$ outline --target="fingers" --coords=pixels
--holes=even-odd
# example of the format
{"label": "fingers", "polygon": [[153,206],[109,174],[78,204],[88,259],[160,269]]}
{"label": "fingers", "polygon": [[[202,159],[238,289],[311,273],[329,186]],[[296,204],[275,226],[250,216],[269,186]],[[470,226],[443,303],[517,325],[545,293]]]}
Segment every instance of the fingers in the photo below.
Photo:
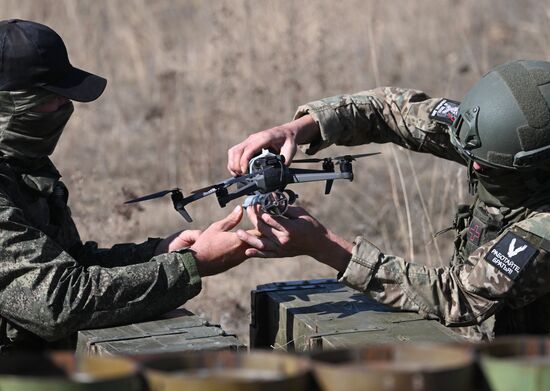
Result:
{"label": "fingers", "polygon": [[265,240],[258,237],[247,232],[242,230],[238,230],[236,233],[238,238],[242,241],[255,248],[262,249],[266,248],[265,247]]}
{"label": "fingers", "polygon": [[[279,152],[285,138],[284,133],[279,127],[275,127],[251,135],[241,143],[234,146],[228,151],[228,170],[234,175],[245,174],[248,170],[248,164],[251,158],[252,158],[264,148],[272,148],[275,152]],[[292,140],[287,148],[287,154],[286,158],[292,158],[296,147],[291,145],[289,145],[294,143]]]}
{"label": "fingers", "polygon": [[246,231],[248,234],[253,235],[257,237],[261,237],[262,234],[259,231],[255,229],[251,229]]}
{"label": "fingers", "polygon": [[285,165],[289,165],[292,161],[297,149],[296,144],[292,141],[294,140],[287,139],[281,148],[280,154],[281,153],[285,158]]}
{"label": "fingers", "polygon": [[257,150],[256,150],[252,148],[245,148],[242,153],[240,157],[240,159],[238,165],[241,174],[247,173],[248,169],[248,164],[251,158],[256,154]]}
{"label": "fingers", "polygon": [[271,218],[271,215],[264,213],[259,205],[253,205],[247,208],[247,213],[248,217],[253,225],[261,231],[260,228],[263,223],[273,227],[279,230],[284,229],[278,222]]}
{"label": "fingers", "polygon": [[[276,216],[271,215],[267,213],[263,213],[260,217],[262,221],[270,227],[278,231],[283,232],[288,230],[279,222],[286,220],[282,217]],[[258,224],[258,229],[260,229],[261,225],[262,224]]]}
{"label": "fingers", "polygon": [[[254,227],[258,230],[260,234],[268,238],[277,243],[279,242],[278,235],[280,230],[284,229],[281,225],[274,221],[269,220],[274,226],[267,223],[264,219],[263,214],[259,217],[261,212],[259,211],[259,207],[257,205],[247,208],[247,214]],[[267,216],[271,215],[265,214]]]}
{"label": "fingers", "polygon": [[201,234],[203,232],[200,230],[185,230],[179,235],[183,240],[195,242],[197,239]]}
{"label": "fingers", "polygon": [[258,223],[258,213],[255,205],[253,205],[246,208],[247,215],[250,221],[254,226],[255,227],[257,227]]}
{"label": "fingers", "polygon": [[277,244],[267,238],[263,237],[259,237],[248,232],[242,230],[238,230],[236,234],[239,239],[255,249],[265,252],[265,251],[275,253],[277,248]]}
{"label": "fingers", "polygon": [[267,147],[270,141],[264,132],[260,132],[250,136],[243,142],[234,146],[228,150],[228,170],[233,175],[240,175],[246,173],[248,170],[248,163],[252,157],[256,155],[263,148]]}
{"label": "fingers", "polygon": [[265,137],[258,135],[253,135],[256,137],[249,137],[250,141],[246,145],[242,151],[239,162],[239,167],[242,174],[246,173],[248,170],[248,166],[249,162],[257,153],[261,152],[261,149],[267,147],[270,141]]}
{"label": "fingers", "polygon": [[241,174],[240,169],[240,164],[239,164],[243,149],[244,148],[243,143],[231,147],[228,151],[228,163],[227,167],[232,176],[236,176]]}
{"label": "fingers", "polygon": [[223,219],[213,224],[216,228],[222,231],[228,231],[234,228],[241,221],[243,214],[242,206],[238,205],[230,214]]}

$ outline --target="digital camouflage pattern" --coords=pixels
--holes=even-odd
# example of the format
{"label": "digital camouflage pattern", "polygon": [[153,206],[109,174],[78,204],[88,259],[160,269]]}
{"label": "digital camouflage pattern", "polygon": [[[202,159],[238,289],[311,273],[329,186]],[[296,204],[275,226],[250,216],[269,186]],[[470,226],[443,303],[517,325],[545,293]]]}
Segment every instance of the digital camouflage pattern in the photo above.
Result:
{"label": "digital camouflage pattern", "polygon": [[[422,266],[396,256],[386,254],[362,236],[356,239],[350,263],[340,280],[348,285],[364,292],[380,302],[397,308],[419,312],[427,318],[436,319],[468,338],[476,340],[490,339],[499,334],[518,333],[550,333],[550,213],[546,213],[550,199],[539,203],[538,207],[512,209],[490,204],[478,197],[473,205],[459,208],[455,225],[457,232],[456,248],[450,267],[432,267]],[[312,154],[331,144],[346,145],[392,142],[414,151],[427,153],[462,164],[466,164],[450,143],[447,124],[429,119],[429,115],[440,100],[431,98],[421,91],[386,87],[350,95],[337,96],[309,103],[298,108],[295,118],[309,113],[319,125],[322,138],[304,147],[304,152]]]}
{"label": "digital camouflage pattern", "polygon": [[[0,301],[0,345],[3,350],[13,347],[39,348],[45,345],[45,341],[54,341],[68,337],[80,329],[101,327],[140,321],[176,308],[200,291],[201,283],[193,256],[184,250],[152,257],[160,239],[150,239],[141,244],[119,244],[110,249],[100,249],[95,242],[82,243],[67,204],[68,193],[52,164],[48,159],[45,166],[30,172],[5,161],[0,161]],[[47,172],[52,185],[40,187],[34,184],[44,182],[41,172]]]}

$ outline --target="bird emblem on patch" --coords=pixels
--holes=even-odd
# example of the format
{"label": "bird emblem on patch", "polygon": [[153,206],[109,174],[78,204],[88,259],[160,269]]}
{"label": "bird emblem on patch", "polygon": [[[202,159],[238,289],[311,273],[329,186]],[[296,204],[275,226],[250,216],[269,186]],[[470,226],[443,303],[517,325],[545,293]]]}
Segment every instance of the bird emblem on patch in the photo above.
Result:
{"label": "bird emblem on patch", "polygon": [[507,232],[489,251],[483,258],[488,262],[503,273],[510,279],[515,280],[524,268],[538,253],[538,249],[530,243],[520,237],[512,232]]}
{"label": "bird emblem on patch", "polygon": [[511,258],[515,256],[526,249],[527,249],[527,245],[525,244],[521,246],[515,247],[516,243],[516,238],[514,238],[510,243],[507,254],[509,258]]}

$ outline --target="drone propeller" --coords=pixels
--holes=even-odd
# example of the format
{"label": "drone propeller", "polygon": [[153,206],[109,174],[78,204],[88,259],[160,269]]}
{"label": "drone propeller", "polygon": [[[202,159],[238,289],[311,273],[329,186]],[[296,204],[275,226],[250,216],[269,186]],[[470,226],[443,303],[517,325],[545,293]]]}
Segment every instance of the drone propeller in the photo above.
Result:
{"label": "drone propeller", "polygon": [[182,216],[186,221],[191,222],[193,221],[189,214],[185,209],[185,205],[187,204],[186,200],[183,196],[181,189],[177,188],[173,188],[175,189],[166,190],[154,193],[124,202],[124,204],[136,203],[138,202],[160,198],[166,195],[171,193],[171,197],[173,204],[175,208]]}
{"label": "drone propeller", "polygon": [[140,197],[124,202],[124,204],[136,203],[139,202],[154,199],[163,197],[168,194],[178,192],[182,189],[177,188],[173,188],[175,189],[166,190],[154,193]]}
{"label": "drone propeller", "polygon": [[368,153],[352,155],[345,155],[333,157],[321,158],[314,158],[298,159],[291,161],[294,163],[299,163],[320,162],[336,160],[343,160],[352,161],[358,158],[376,155],[380,154],[380,152],[375,152],[373,153]]}
{"label": "drone propeller", "polygon": [[353,161],[357,158],[372,156],[377,155],[382,153],[380,152],[375,152],[371,153],[367,153],[351,155],[344,155],[331,158],[334,160],[340,160]]}

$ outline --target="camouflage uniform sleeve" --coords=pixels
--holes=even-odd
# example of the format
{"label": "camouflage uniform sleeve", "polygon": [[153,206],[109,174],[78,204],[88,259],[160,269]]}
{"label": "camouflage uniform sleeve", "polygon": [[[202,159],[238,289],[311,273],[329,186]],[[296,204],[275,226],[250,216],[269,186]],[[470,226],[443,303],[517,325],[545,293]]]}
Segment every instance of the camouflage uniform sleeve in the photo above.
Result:
{"label": "camouflage uniform sleeve", "polygon": [[513,225],[494,240],[487,243],[475,250],[464,264],[449,267],[431,268],[408,262],[401,258],[383,253],[375,246],[363,238],[357,237],[350,262],[340,281],[354,288],[365,292],[377,301],[397,308],[419,312],[427,318],[436,319],[449,326],[465,326],[481,323],[497,311],[504,304],[513,308],[521,308],[550,291],[550,253],[550,213],[541,213]]}
{"label": "camouflage uniform sleeve", "polygon": [[76,252],[75,257],[79,263],[87,266],[96,265],[106,267],[122,266],[146,262],[153,258],[155,250],[158,244],[162,239],[158,238],[150,238],[141,244],[127,243],[117,244],[108,249],[103,248],[99,248],[97,242],[89,241],[84,243],[80,249]]}
{"label": "camouflage uniform sleeve", "polygon": [[386,143],[391,142],[415,151],[428,153],[464,164],[463,160],[456,152],[450,142],[447,125],[436,122],[428,117],[430,113],[440,100],[431,98],[423,92],[416,90],[387,87],[383,87],[350,95],[340,95],[312,102],[299,107],[295,115],[295,119],[309,113],[318,124],[322,138],[302,147],[305,153],[313,154],[332,144],[352,146],[370,143]]}
{"label": "camouflage uniform sleeve", "polygon": [[0,316],[46,340],[57,340],[68,336],[80,329],[135,322],[172,310],[197,294],[201,288],[201,282],[192,253],[182,251],[159,255],[148,262],[116,267],[86,266],[79,263],[44,233],[34,228],[25,220],[22,211],[5,198],[0,197],[0,259],[2,263],[0,270]]}

